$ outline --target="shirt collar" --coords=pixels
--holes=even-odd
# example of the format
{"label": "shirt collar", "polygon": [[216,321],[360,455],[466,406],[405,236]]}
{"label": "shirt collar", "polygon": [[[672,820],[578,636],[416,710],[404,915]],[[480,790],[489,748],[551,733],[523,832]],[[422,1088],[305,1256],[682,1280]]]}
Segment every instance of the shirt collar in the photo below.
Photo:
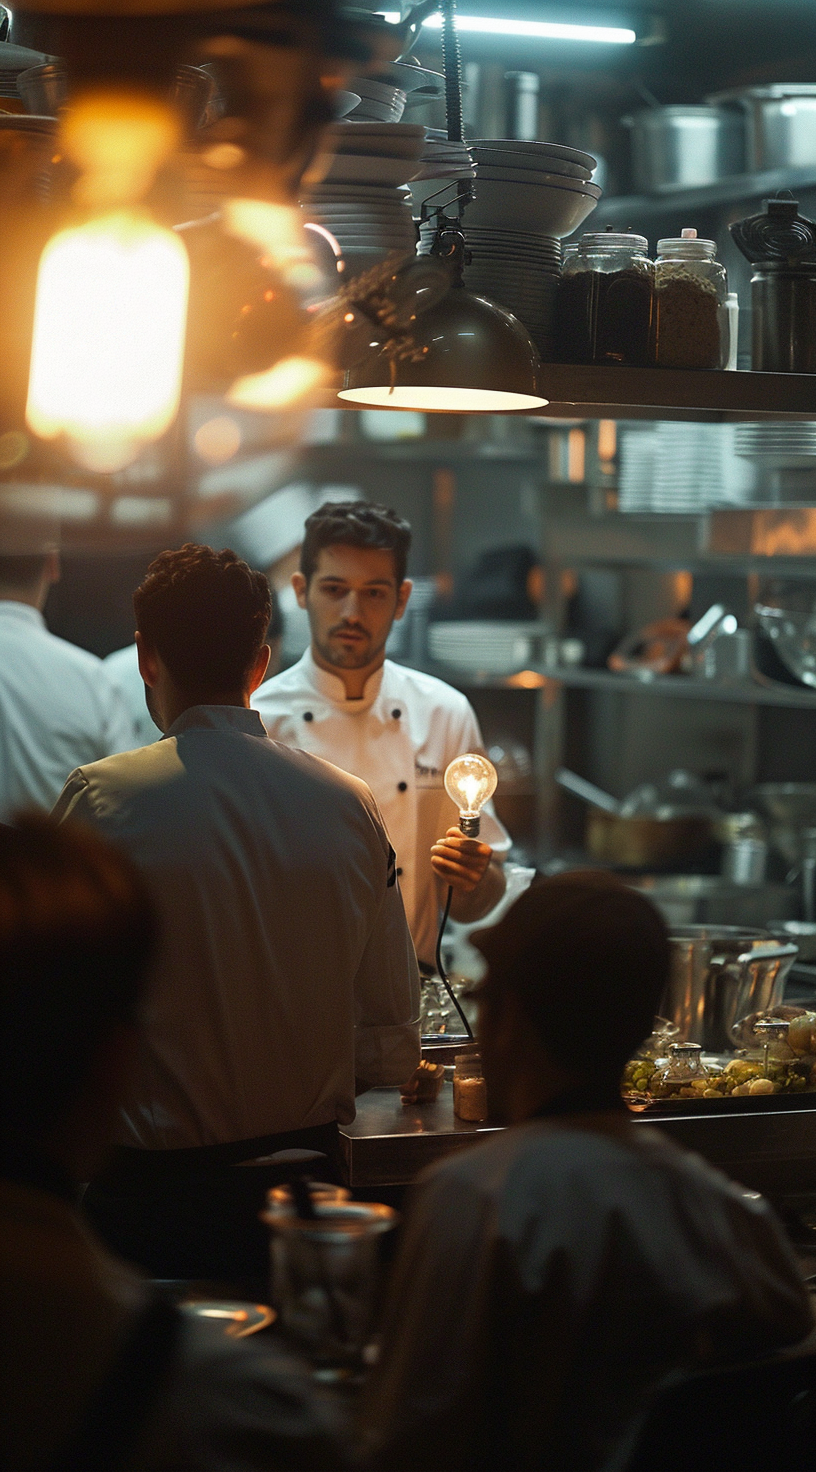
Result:
{"label": "shirt collar", "polygon": [[41,612],[32,605],[11,599],[0,599],[0,615],[7,617],[12,617],[22,622],[28,622],[41,627],[45,627],[45,621]]}
{"label": "shirt collar", "polygon": [[217,705],[196,705],[188,708],[178,717],[165,734],[166,737],[172,737],[192,729],[236,730],[245,734],[261,737],[266,737],[266,731],[260,716],[256,711],[240,707]]}
{"label": "shirt collar", "polygon": [[347,699],[345,687],[341,678],[319,667],[316,663],[309,648],[304,655],[302,661],[305,678],[317,693],[338,709],[353,715],[369,711],[379,695],[382,687],[386,664],[372,674],[366,682],[362,698],[358,699]]}

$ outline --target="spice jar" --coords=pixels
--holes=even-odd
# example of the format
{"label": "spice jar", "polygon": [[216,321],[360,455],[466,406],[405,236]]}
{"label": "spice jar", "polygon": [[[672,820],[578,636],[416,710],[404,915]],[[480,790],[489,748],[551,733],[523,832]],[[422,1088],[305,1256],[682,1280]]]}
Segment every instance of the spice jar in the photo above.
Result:
{"label": "spice jar", "polygon": [[461,1120],[473,1122],[484,1121],[487,1117],[487,1093],[480,1054],[473,1052],[456,1055],[454,1060],[453,1099],[454,1114]]}
{"label": "spice jar", "polygon": [[655,353],[658,366],[675,368],[724,369],[728,362],[730,339],[727,304],[728,288],[725,268],[715,259],[716,246],[713,241],[698,238],[695,229],[683,229],[680,237],[660,239],[655,264]]}
{"label": "spice jar", "polygon": [[560,358],[566,362],[648,366],[651,360],[654,272],[645,236],[608,232],[583,234],[576,250],[563,263],[556,304],[555,334]]}

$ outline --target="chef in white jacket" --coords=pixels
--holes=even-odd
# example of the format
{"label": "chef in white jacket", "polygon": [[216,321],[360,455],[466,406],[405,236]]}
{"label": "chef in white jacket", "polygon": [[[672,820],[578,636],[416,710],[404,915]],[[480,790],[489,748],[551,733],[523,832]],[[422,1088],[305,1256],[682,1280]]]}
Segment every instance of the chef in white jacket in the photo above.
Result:
{"label": "chef in white jacket", "polygon": [[444,769],[457,756],[483,746],[476,716],[464,695],[438,679],[385,659],[385,645],[394,620],[403,616],[412,588],[405,575],[411,533],[408,524],[383,507],[357,502],[325,505],[307,519],[299,569],[291,578],[298,601],[309,615],[312,644],[297,664],[263,684],[251,699],[273,739],[323,757],[367,783],[375,795],[395,851],[406,912],[420,962],[433,963],[441,903],[447,884],[453,887],[452,917],[469,924],[491,911],[505,890],[501,860],[511,840],[489,806],[483,812],[480,840],[465,838],[457,828],[457,810],[443,788]]}

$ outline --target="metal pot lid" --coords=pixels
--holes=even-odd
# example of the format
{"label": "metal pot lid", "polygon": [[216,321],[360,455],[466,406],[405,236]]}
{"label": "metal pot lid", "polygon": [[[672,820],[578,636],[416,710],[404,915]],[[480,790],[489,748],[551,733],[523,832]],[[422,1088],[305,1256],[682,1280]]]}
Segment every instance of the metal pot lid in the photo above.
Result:
{"label": "metal pot lid", "polygon": [[729,225],[729,230],[735,243],[743,255],[752,263],[767,262],[816,262],[816,224],[798,214],[798,201],[789,196],[776,196],[768,200],[765,212]]}

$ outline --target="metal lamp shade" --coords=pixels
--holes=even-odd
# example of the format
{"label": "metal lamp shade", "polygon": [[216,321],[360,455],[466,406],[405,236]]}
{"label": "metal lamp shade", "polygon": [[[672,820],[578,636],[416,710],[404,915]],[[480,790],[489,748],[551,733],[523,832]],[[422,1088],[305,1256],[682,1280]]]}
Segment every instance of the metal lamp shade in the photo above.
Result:
{"label": "metal lamp shade", "polygon": [[408,409],[421,412],[485,412],[528,411],[548,403],[538,390],[539,359],[534,345],[522,324],[502,308],[455,285],[438,304],[418,318],[414,339],[417,347],[428,349],[418,361],[397,362],[392,386],[390,361],[379,345],[347,374],[347,384],[338,396],[348,401],[375,407]]}

